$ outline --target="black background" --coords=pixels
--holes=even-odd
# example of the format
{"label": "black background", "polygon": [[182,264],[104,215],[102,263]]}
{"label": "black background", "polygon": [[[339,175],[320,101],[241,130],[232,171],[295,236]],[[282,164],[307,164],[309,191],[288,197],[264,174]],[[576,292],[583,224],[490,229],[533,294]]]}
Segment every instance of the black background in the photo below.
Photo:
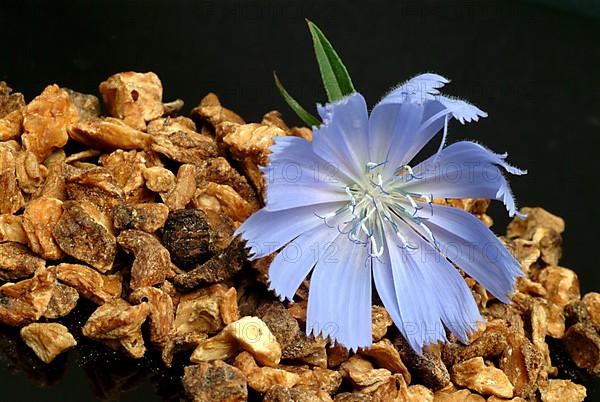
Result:
{"label": "black background", "polygon": [[[468,99],[490,114],[487,119],[465,126],[453,122],[449,140],[474,139],[499,152],[509,151],[511,163],[529,170],[529,175],[512,179],[512,186],[521,206],[541,206],[567,220],[562,264],[578,272],[583,291],[600,290],[597,239],[599,230],[598,179],[598,138],[600,134],[600,19],[535,3],[504,1],[469,2],[465,1],[308,1],[125,1],[64,3],[55,1],[26,2],[2,0],[0,10],[0,77],[30,100],[52,82],[80,91],[97,94],[97,84],[113,73],[128,70],[156,72],[162,80],[166,99],[183,98],[189,111],[209,90],[217,93],[224,104],[254,122],[266,111],[279,108],[290,123],[299,123],[280,98],[272,82],[272,70],[276,70],[289,91],[306,107],[325,100],[304,19],[311,19],[324,30],[349,69],[356,88],[373,104],[392,86],[420,72],[437,72],[453,80],[446,92]],[[4,364],[0,369],[0,401],[93,401],[92,387],[71,352],[65,376],[53,386],[44,389],[21,373],[11,377]],[[140,386],[120,395],[121,400],[161,400],[147,379]],[[501,207],[493,207],[496,231],[502,233],[508,220]]]}

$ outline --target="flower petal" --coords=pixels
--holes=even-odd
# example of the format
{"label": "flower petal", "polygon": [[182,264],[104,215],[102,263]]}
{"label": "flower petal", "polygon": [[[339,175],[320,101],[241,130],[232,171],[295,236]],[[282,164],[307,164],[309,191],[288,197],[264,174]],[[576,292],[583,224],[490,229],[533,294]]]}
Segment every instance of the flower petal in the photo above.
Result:
{"label": "flower petal", "polygon": [[313,131],[313,139],[312,144],[314,153],[326,161],[334,164],[341,171],[356,181],[362,176],[368,159],[368,113],[366,103],[362,95],[354,93],[334,103],[327,104],[323,107],[319,107],[319,112],[323,120],[323,124]]}
{"label": "flower petal", "polygon": [[338,234],[337,230],[328,227],[323,224],[300,235],[292,241],[282,250],[276,256],[270,266],[269,271],[269,281],[270,289],[274,290],[276,294],[282,298],[292,300],[297,289],[313,267],[323,256],[323,251],[332,241]]}
{"label": "flower petal", "polygon": [[247,219],[236,231],[234,237],[241,234],[243,239],[247,241],[247,245],[250,249],[250,260],[264,257],[272,253],[281,248],[298,236],[303,233],[320,226],[327,227],[319,216],[323,216],[329,212],[335,211],[345,204],[341,203],[328,203],[326,204],[312,205],[275,211],[270,211],[264,208],[256,212]]}
{"label": "flower petal", "polygon": [[334,340],[355,351],[360,347],[370,346],[372,342],[371,327],[371,268],[366,247],[352,243],[346,236],[340,234],[329,247],[325,247],[311,277],[307,313],[307,333],[321,334],[325,337],[329,336]]}
{"label": "flower petal", "polygon": [[488,227],[470,213],[456,208],[433,204],[426,207],[432,209],[432,216],[426,220],[425,224],[433,234],[437,246],[441,253],[483,286],[498,299],[506,303],[510,303],[509,295],[513,292],[513,288],[516,282],[516,277],[523,275],[518,262]]}
{"label": "flower petal", "polygon": [[265,208],[270,211],[276,211],[284,209],[323,203],[348,200],[348,196],[345,190],[346,183],[349,179],[334,164],[327,162],[314,153],[312,144],[308,141],[298,137],[276,137],[274,145],[270,147],[271,152],[269,165],[262,170],[267,186],[266,204]]}
{"label": "flower petal", "polygon": [[506,155],[495,154],[479,144],[467,141],[461,141],[453,144],[445,148],[440,152],[424,161],[413,169],[414,174],[410,180],[398,186],[404,191],[427,195],[437,198],[489,198],[503,201],[511,217],[517,213],[514,197],[507,182],[498,166],[515,175],[521,175],[527,172],[511,166],[505,162]]}

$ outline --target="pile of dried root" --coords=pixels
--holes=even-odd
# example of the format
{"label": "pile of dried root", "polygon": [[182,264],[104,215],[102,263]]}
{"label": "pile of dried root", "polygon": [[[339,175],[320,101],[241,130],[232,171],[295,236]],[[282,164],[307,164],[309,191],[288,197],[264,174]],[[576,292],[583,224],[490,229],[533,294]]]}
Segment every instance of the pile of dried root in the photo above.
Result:
{"label": "pile of dried root", "polygon": [[[245,123],[238,115],[222,106],[214,94],[207,95],[188,117],[178,116],[184,102],[162,103],[162,85],[156,74],[127,72],[114,75],[100,84],[100,99],[51,84],[27,105],[22,95],[0,82],[0,281],[0,323],[20,329],[20,337],[41,361],[49,364],[61,353],[88,339],[120,352],[124,358],[139,359],[154,352],[167,370],[177,358],[186,362],[181,382],[188,398],[195,401],[244,401],[249,398],[267,401],[411,401],[583,401],[587,389],[569,380],[558,368],[553,349],[566,350],[576,366],[594,376],[600,374],[600,294],[590,293],[581,298],[576,273],[558,265],[564,221],[539,208],[523,208],[529,218],[512,221],[503,240],[521,263],[526,276],[520,279],[511,306],[498,302],[470,278],[466,278],[486,320],[465,346],[455,341],[430,348],[421,356],[412,351],[397,331],[381,305],[373,305],[373,346],[353,354],[339,345],[305,335],[307,282],[298,290],[296,303],[282,304],[265,287],[269,258],[248,264],[244,244],[232,236],[234,229],[264,203],[264,183],[258,167],[266,163],[273,136],[291,135],[311,139],[310,129],[287,127],[277,112],[268,112],[260,123]],[[469,211],[491,226],[486,200],[438,200]],[[81,304],[94,307],[82,316]]]}

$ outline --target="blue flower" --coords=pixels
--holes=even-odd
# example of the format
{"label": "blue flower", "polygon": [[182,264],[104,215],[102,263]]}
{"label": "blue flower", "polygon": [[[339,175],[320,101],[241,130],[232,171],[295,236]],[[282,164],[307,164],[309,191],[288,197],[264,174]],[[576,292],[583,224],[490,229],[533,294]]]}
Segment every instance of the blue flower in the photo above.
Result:
{"label": "blue flower", "polygon": [[[505,163],[506,155],[495,154],[477,143],[464,141],[445,146],[449,120],[453,118],[465,123],[487,116],[483,111],[464,101],[441,95],[438,90],[449,81],[436,74],[424,74],[413,78],[392,91],[375,106],[369,115],[363,95],[355,93],[318,109],[324,124],[314,128],[312,142],[296,137],[276,137],[269,163],[263,170],[267,183],[266,206],[251,216],[237,231],[248,243],[251,259],[261,258],[279,250],[269,269],[270,287],[282,298],[291,299],[311,270],[307,316],[307,333],[323,334],[353,350],[371,345],[372,280],[382,302],[400,331],[418,353],[428,344],[447,340],[447,330],[464,342],[482,318],[470,291],[457,266],[502,302],[508,302],[517,276],[521,275],[519,264],[491,231],[478,219],[465,211],[433,203],[433,198],[488,198],[502,200],[511,216],[517,214],[515,202],[502,170],[518,175],[527,173]],[[409,163],[439,131],[442,135],[441,144],[434,155],[415,165]]]}

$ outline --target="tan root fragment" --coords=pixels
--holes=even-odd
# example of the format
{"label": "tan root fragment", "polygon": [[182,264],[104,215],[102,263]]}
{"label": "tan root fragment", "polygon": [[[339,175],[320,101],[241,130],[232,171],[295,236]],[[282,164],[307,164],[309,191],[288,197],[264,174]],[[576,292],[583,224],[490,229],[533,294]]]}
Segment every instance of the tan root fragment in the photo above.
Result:
{"label": "tan root fragment", "polygon": [[68,92],[54,84],[46,87],[43,92],[26,106],[23,123],[24,133],[21,138],[24,148],[34,154],[40,163],[55,149],[64,147],[69,139],[67,131],[71,126],[79,121],[79,113],[72,101]]}
{"label": "tan root fragment", "polygon": [[20,330],[20,335],[23,340],[35,353],[44,363],[50,363],[60,354],[75,346],[77,343],[74,338],[65,326],[57,323],[32,323]]}

